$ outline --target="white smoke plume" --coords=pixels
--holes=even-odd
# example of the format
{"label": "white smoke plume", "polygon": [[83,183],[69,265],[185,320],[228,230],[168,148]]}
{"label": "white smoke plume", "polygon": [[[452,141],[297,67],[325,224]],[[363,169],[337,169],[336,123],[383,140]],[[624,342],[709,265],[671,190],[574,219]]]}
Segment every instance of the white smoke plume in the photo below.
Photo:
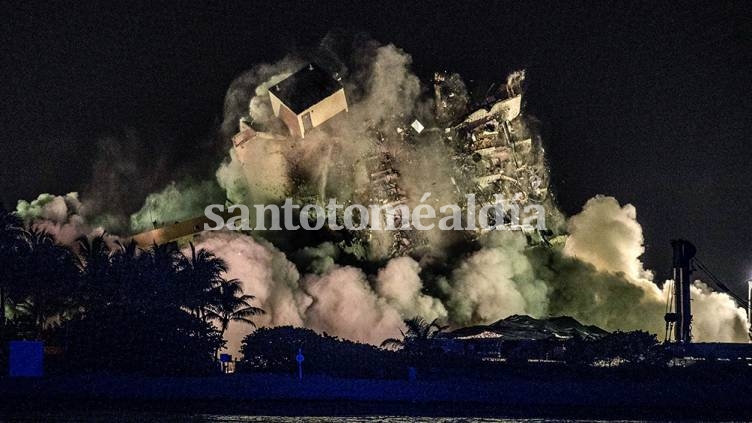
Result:
{"label": "white smoke plume", "polygon": [[[229,266],[227,277],[241,280],[245,293],[257,296],[254,305],[262,307],[266,313],[253,319],[258,326],[304,326],[302,311],[310,300],[299,286],[300,275],[294,265],[287,260],[283,253],[268,244],[263,244],[250,237],[232,232],[208,232],[201,235],[196,241],[196,248],[205,248],[224,260]],[[248,334],[252,329],[242,324],[232,322],[228,328],[227,335],[229,351],[238,351],[242,337]]]}
{"label": "white smoke plume", "polygon": [[[216,173],[218,183],[226,190],[229,201],[249,205],[282,202],[284,198],[336,198],[345,203],[367,200],[361,196],[368,190],[369,179],[365,159],[369,156],[388,153],[401,158],[394,168],[405,175],[399,183],[407,196],[408,204],[416,204],[428,188],[435,192],[431,201],[448,203],[454,188],[451,184],[449,161],[452,154],[439,138],[428,145],[421,145],[414,154],[394,140],[399,125],[403,125],[406,119],[425,114],[425,110],[432,109],[430,101],[421,98],[422,89],[419,79],[410,71],[411,57],[395,46],[367,43],[358,49],[351,60],[351,70],[344,66],[341,70],[347,93],[349,110],[329,121],[327,125],[307,134],[303,140],[283,135],[288,132],[272,114],[268,92],[269,88],[307,62],[300,58],[288,57],[275,64],[258,66],[233,82],[226,96],[223,130],[229,135],[238,131],[238,119],[243,117],[262,127],[265,132],[243,146],[242,162],[234,148]],[[368,251],[369,258],[378,260],[388,257],[392,239],[376,233]],[[440,254],[448,239],[456,238],[456,234],[441,233],[437,230],[427,235],[435,253]],[[388,134],[378,143],[373,132]],[[447,152],[443,156],[436,153],[437,149]]]}
{"label": "white smoke plume", "polygon": [[366,53],[371,57],[369,65],[355,76],[357,81],[365,81],[365,96],[357,102],[358,106],[353,108],[353,118],[348,120],[361,128],[363,122],[374,122],[377,126],[392,119],[396,116],[408,116],[412,113],[421,92],[420,80],[408,69],[412,61],[410,56],[396,46],[389,44],[375,49]]}
{"label": "white smoke plume", "polygon": [[228,153],[230,157],[223,162],[216,171],[216,178],[218,183],[225,191],[227,199],[233,203],[244,204],[252,204],[249,189],[249,184],[244,175],[243,166],[233,148]]}
{"label": "white smoke plume", "polygon": [[[19,201],[16,208],[16,213],[31,229],[48,233],[54,237],[58,243],[77,249],[77,242],[79,238],[97,236],[105,233],[104,226],[94,225],[88,222],[82,212],[84,207],[77,194],[75,192],[62,195],[42,194],[30,202],[23,200]],[[112,246],[117,237],[110,235],[106,235],[106,240]]]}
{"label": "white smoke plume", "polygon": [[483,240],[483,248],[470,256],[459,265],[452,274],[450,279],[444,283],[448,298],[447,305],[453,323],[462,326],[473,324],[488,324],[515,314],[524,314],[540,317],[546,315],[548,286],[544,282],[537,279],[530,261],[525,254],[527,244],[524,237],[518,233],[497,231],[489,233]]}
{"label": "white smoke plume", "polygon": [[[582,212],[569,220],[571,234],[562,253],[549,249],[530,249],[521,234],[512,232],[491,232],[482,239],[482,248],[460,261],[450,275],[435,282],[442,291],[440,298],[423,293],[430,281],[423,281],[419,264],[409,256],[392,259],[374,275],[369,276],[360,269],[336,264],[338,249],[330,243],[306,248],[300,253],[311,259],[309,268],[313,273],[304,274],[269,242],[234,232],[206,232],[196,239],[197,247],[211,250],[229,264],[228,278],[241,279],[245,292],[257,296],[256,304],[267,313],[254,319],[259,326],[301,326],[349,339],[375,344],[399,334],[403,318],[420,317],[429,320],[438,319],[455,327],[491,323],[514,314],[526,314],[538,317],[550,315],[569,315],[587,324],[594,324],[609,330],[647,330],[662,336],[666,293],[657,287],[639,261],[643,237],[632,205],[621,206],[613,197],[596,197],[588,202]],[[693,335],[699,341],[746,342],[747,323],[745,313],[727,295],[711,291],[699,280],[692,288],[694,322]],[[35,227],[49,231],[62,243],[72,245],[79,236],[100,234],[103,229],[89,227],[78,213],[80,206],[77,195],[55,196],[44,194],[32,202],[20,201],[16,212]],[[227,331],[228,351],[237,352],[242,339],[252,328],[234,322]]]}
{"label": "white smoke plume", "polygon": [[[596,197],[588,202],[582,212],[569,220],[571,234],[562,253],[549,249],[530,249],[522,235],[512,232],[493,232],[482,238],[482,248],[461,261],[449,277],[437,282],[443,291],[440,298],[423,293],[428,281],[421,280],[419,263],[408,257],[393,258],[371,278],[358,268],[337,265],[334,260],[336,249],[330,245],[309,249],[306,254],[319,260],[316,273],[300,275],[295,266],[270,244],[238,233],[209,233],[201,236],[197,247],[210,249],[228,262],[231,277],[243,280],[246,291],[257,296],[259,303],[269,314],[258,319],[261,326],[291,325],[308,327],[317,331],[358,341],[378,344],[402,328],[401,320],[414,317],[446,322],[455,327],[491,323],[514,314],[524,314],[540,317],[551,315],[569,315],[587,324],[594,324],[609,330],[647,330],[662,337],[666,295],[650,278],[652,274],[643,269],[638,257],[643,251],[641,228],[637,222],[634,207],[621,205],[612,197]],[[695,339],[701,341],[742,342],[746,340],[746,316],[727,295],[710,291],[699,281],[692,289]],[[228,335],[235,346],[249,330],[232,325]]]}
{"label": "white smoke plume", "polygon": [[[373,290],[364,273],[359,269],[352,267],[331,266],[320,275],[311,273],[301,276],[294,264],[287,260],[284,254],[266,241],[258,241],[248,236],[232,232],[206,232],[196,240],[196,247],[208,249],[227,262],[229,269],[227,277],[241,279],[245,292],[256,296],[256,304],[265,310],[266,314],[253,318],[258,326],[303,326],[332,335],[363,342],[378,344],[386,338],[397,336],[402,325],[402,317],[386,298],[379,297]],[[243,336],[247,335],[252,329],[239,323],[231,323],[227,333],[229,351],[237,351]]]}
{"label": "white smoke plume", "polygon": [[733,299],[725,294],[712,291],[702,281],[695,281],[691,289],[690,295],[692,299],[693,321],[692,331],[697,341],[713,341],[745,343],[749,341],[747,334],[749,324],[745,310],[737,306]]}
{"label": "white smoke plume", "polygon": [[227,198],[235,203],[254,204],[269,204],[286,197],[291,187],[290,179],[288,175],[289,165],[286,156],[291,150],[291,145],[285,140],[269,140],[265,142],[255,142],[247,144],[246,162],[242,163],[234,150],[230,150],[230,160],[225,160],[217,171],[216,176],[219,183],[227,192]]}
{"label": "white smoke plume", "polygon": [[369,284],[363,272],[359,268],[349,267],[334,267],[321,276],[307,275],[302,282],[305,290],[314,300],[305,312],[307,326],[317,331],[361,342],[365,342],[378,345],[385,339],[399,336],[399,330],[403,325],[400,313],[383,298],[377,296]]}
{"label": "white smoke plume", "polygon": [[[628,204],[622,207],[615,198],[598,196],[588,201],[580,214],[569,219],[569,235],[564,251],[565,256],[574,257],[594,266],[596,271],[583,269],[572,262],[563,261],[553,272],[565,268],[570,271],[557,274],[571,286],[559,286],[559,292],[567,296],[567,301],[560,302],[561,312],[580,318],[584,322],[595,324],[607,329],[644,329],[662,336],[664,330],[662,319],[664,313],[669,284],[665,284],[662,291],[654,282],[652,272],[645,271],[639,257],[644,251],[642,229],[637,222],[635,208]],[[728,295],[709,291],[700,281],[691,290],[693,313],[693,338],[700,341],[746,342],[748,323],[743,309],[738,307]]]}
{"label": "white smoke plume", "polygon": [[[160,192],[148,194],[141,209],[130,217],[130,228],[135,233],[154,229],[155,225],[159,226],[202,215],[207,204],[224,203],[225,193],[213,180],[196,183],[187,181],[179,184],[173,182]],[[168,215],[171,221],[164,221],[158,220]]]}
{"label": "white smoke plume", "polygon": [[644,253],[642,229],[636,219],[636,208],[630,204],[621,207],[615,198],[599,196],[589,200],[585,205],[581,213],[570,218],[568,222],[568,231],[569,235],[564,250],[565,255],[578,258],[594,265],[599,271],[614,272],[623,272],[629,279],[638,280],[642,278],[651,279],[652,275],[645,272],[639,258]]}
{"label": "white smoke plume", "polygon": [[431,322],[435,319],[446,321],[447,311],[442,302],[438,299],[422,293],[423,287],[423,282],[420,277],[420,265],[413,259],[409,257],[399,257],[389,261],[387,265],[378,272],[375,287],[377,294],[383,298],[399,312],[403,319],[419,317]]}
{"label": "white smoke plume", "polygon": [[220,130],[228,139],[238,131],[238,122],[240,118],[249,114],[254,118],[265,124],[273,121],[270,107],[268,107],[268,102],[259,102],[267,93],[268,87],[290,74],[304,64],[300,58],[289,56],[274,64],[260,64],[238,76],[231,84],[225,96],[224,107],[224,119]]}

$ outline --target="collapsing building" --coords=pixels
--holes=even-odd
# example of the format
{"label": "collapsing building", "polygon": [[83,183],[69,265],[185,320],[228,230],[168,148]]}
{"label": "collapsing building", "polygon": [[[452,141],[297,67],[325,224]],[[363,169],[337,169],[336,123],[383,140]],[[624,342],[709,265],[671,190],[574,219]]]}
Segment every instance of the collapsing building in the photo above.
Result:
{"label": "collapsing building", "polygon": [[[543,203],[553,210],[555,208],[548,191],[549,174],[544,157],[544,151],[538,136],[521,118],[521,108],[522,100],[521,85],[525,73],[519,72],[511,75],[506,84],[493,95],[488,97],[482,106],[452,128],[456,138],[453,143],[456,154],[454,158],[458,172],[457,179],[462,181],[462,185],[477,196],[481,205],[493,202],[495,194],[501,194],[504,198],[522,203]],[[532,231],[533,228],[519,227],[514,229]]]}
{"label": "collapsing building", "polygon": [[[330,142],[326,143],[318,181],[305,181],[312,176],[297,172],[300,165],[290,158],[298,151],[308,149],[306,137],[349,109],[346,91],[338,76],[313,63],[309,63],[268,88],[268,103],[272,117],[262,122],[253,119],[250,105],[248,114],[240,119],[237,133],[232,139],[234,153],[241,166],[254,203],[274,204],[290,197],[296,201],[325,203],[333,192],[327,192],[327,180],[331,171],[329,163],[337,161],[338,176],[350,174],[354,187],[344,194],[340,191],[333,193],[342,204],[376,204],[399,209],[388,217],[398,230],[380,231],[369,229],[353,235],[364,247],[379,250],[379,257],[404,255],[429,245],[423,233],[411,229],[398,207],[416,204],[404,184],[402,174],[420,145],[437,145],[447,152],[452,169],[448,169],[452,198],[444,198],[464,208],[467,194],[475,194],[478,209],[494,202],[496,193],[520,204],[541,203],[548,212],[555,214],[558,210],[548,189],[549,177],[540,135],[523,112],[523,92],[524,72],[514,72],[502,85],[488,89],[484,99],[470,109],[462,81],[457,74],[435,73],[433,96],[433,115],[395,114],[380,122],[362,122],[364,131],[371,139],[359,159],[344,162],[338,158],[342,146],[352,141],[337,138],[337,131],[329,131]],[[548,242],[549,236],[533,227],[522,225],[505,215],[491,217],[496,225],[525,232],[531,242]],[[557,215],[545,216],[549,228],[556,225]],[[172,232],[160,227],[159,239]],[[227,198],[230,203],[244,201],[238,198]],[[383,221],[377,226],[388,227],[387,222]],[[376,222],[371,221],[367,227],[372,228]],[[152,234],[141,238],[153,238]]]}
{"label": "collapsing building", "polygon": [[[406,205],[410,199],[401,182],[400,157],[394,156],[395,144],[403,152],[428,139],[446,145],[454,152],[451,182],[455,189],[456,203],[462,206],[466,194],[475,194],[479,208],[494,201],[496,194],[520,203],[542,203],[549,210],[557,210],[548,190],[549,177],[540,137],[524,116],[522,106],[524,72],[515,72],[495,90],[490,90],[472,113],[467,113],[467,97],[458,91],[465,86],[456,74],[436,73],[434,80],[434,116],[418,118],[413,115],[394,115],[388,123],[363,122],[372,136],[372,147],[361,160],[367,174],[367,187],[353,190],[350,198],[337,198],[344,203],[365,202],[394,207]],[[283,122],[292,139],[287,135],[259,125],[248,116],[240,120],[238,133],[233,139],[233,145],[240,162],[247,168],[246,176],[256,195],[255,201],[271,201],[291,195],[298,200],[310,200],[310,189],[299,193],[299,188],[280,184],[257,186],[266,167],[276,172],[294,172],[285,156],[295,142],[305,143],[305,136],[348,108],[345,90],[339,79],[317,64],[306,65],[283,80],[269,87],[268,96],[273,115]],[[358,234],[358,238],[368,243],[378,239],[383,244],[390,244],[388,256],[404,255],[423,244],[420,234],[406,229],[390,232],[391,241],[384,241],[384,235]],[[519,225],[507,216],[498,216],[509,229],[524,231],[538,240],[545,239],[545,234],[537,233],[535,228]],[[325,202],[325,184],[318,190],[320,202]],[[403,216],[395,215],[390,217],[400,228]],[[349,164],[354,174],[356,164]]]}
{"label": "collapsing building", "polygon": [[[368,197],[369,203],[387,207],[392,211],[382,216],[371,216],[371,225],[386,228],[389,224],[398,229],[390,232],[391,240],[391,245],[389,246],[390,256],[403,256],[413,249],[419,236],[413,230],[403,229],[403,224],[409,222],[409,217],[402,214],[407,204],[406,192],[399,184],[400,173],[395,169],[395,158],[388,152],[382,151],[367,158],[366,162],[369,176]],[[373,219],[380,219],[377,224]]]}

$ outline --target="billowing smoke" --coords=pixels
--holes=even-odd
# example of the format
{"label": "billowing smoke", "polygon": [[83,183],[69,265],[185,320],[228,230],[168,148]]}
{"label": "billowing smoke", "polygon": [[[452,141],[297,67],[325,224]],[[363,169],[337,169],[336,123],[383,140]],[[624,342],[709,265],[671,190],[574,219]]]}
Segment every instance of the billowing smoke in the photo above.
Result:
{"label": "billowing smoke", "polygon": [[77,193],[70,193],[63,196],[57,196],[49,194],[40,194],[37,199],[30,202],[22,200],[18,202],[16,213],[35,230],[47,232],[54,236],[61,244],[72,245],[80,237],[93,231],[92,227],[87,224],[84,218],[80,213],[82,206]]}
{"label": "billowing smoke", "polygon": [[[196,247],[209,249],[227,262],[229,266],[228,277],[237,278],[243,281],[244,290],[256,296],[256,301],[267,313],[254,319],[259,326],[277,326],[284,325],[303,326],[345,338],[377,344],[387,338],[397,336],[402,325],[402,315],[390,303],[390,298],[404,299],[399,287],[393,287],[389,299],[377,296],[362,269],[332,264],[326,268],[318,267],[323,272],[301,275],[294,264],[288,260],[284,254],[268,242],[233,232],[209,232],[201,235],[196,241]],[[251,330],[238,323],[232,323],[228,329],[229,350],[237,351],[241,338]],[[407,301],[420,297],[420,285],[408,287]],[[322,252],[327,251],[336,254],[331,248],[323,247]],[[385,284],[393,283],[387,274]],[[403,302],[404,306],[412,308],[410,303]]]}
{"label": "billowing smoke", "polygon": [[[428,320],[438,319],[454,327],[491,323],[514,314],[525,314],[537,317],[569,315],[586,324],[593,324],[609,330],[647,330],[663,337],[666,293],[651,280],[652,274],[643,269],[639,257],[643,252],[642,233],[633,205],[621,206],[613,197],[595,197],[588,202],[581,213],[569,219],[570,235],[562,251],[546,247],[530,248],[520,233],[500,231],[492,232],[481,239],[482,247],[461,260],[449,275],[432,281],[422,279],[420,265],[410,257],[393,258],[370,277],[358,268],[336,265],[337,249],[330,244],[306,249],[312,273],[301,275],[293,264],[269,243],[234,233],[209,233],[201,236],[198,246],[215,252],[230,263],[230,276],[244,281],[246,290],[257,295],[259,304],[271,313],[258,319],[260,325],[298,325],[345,338],[377,344],[401,327],[400,320],[418,316]],[[695,339],[699,341],[745,342],[747,323],[744,311],[727,295],[710,291],[699,281],[692,288]],[[426,287],[433,283],[440,291],[436,296],[426,295]],[[249,332],[233,325],[229,337]]]}
{"label": "billowing smoke", "polygon": [[[285,255],[266,242],[257,241],[250,237],[233,232],[209,232],[203,234],[196,241],[197,248],[206,248],[225,260],[229,267],[228,278],[236,278],[242,281],[245,292],[256,296],[255,305],[261,305],[266,313],[253,319],[258,326],[281,326],[286,325],[303,326],[303,316],[300,311],[310,300],[299,286],[300,275],[295,266],[286,259]],[[226,338],[229,342],[228,348],[233,351],[237,351],[243,336],[250,332],[251,328],[233,322],[229,327]]]}
{"label": "billowing smoke", "polygon": [[232,149],[228,153],[229,157],[220,166],[216,172],[216,177],[219,184],[226,193],[226,198],[233,203],[244,204],[252,204],[248,181],[244,178],[243,165],[239,160],[235,151]]}
{"label": "billowing smoke", "polygon": [[[517,313],[540,317],[567,315],[608,330],[647,330],[663,337],[666,288],[661,289],[639,259],[644,252],[642,231],[633,205],[620,205],[615,198],[598,196],[587,202],[581,212],[566,221],[566,242],[532,245],[522,232],[492,231],[469,240],[459,231],[436,231],[423,235],[429,249],[411,256],[391,257],[383,234],[373,233],[367,254],[358,249],[358,243],[345,239],[317,239],[301,246],[301,238],[311,234],[288,234],[295,242],[284,244],[270,241],[265,233],[205,232],[195,239],[198,248],[207,248],[229,263],[228,277],[242,280],[245,292],[256,296],[255,304],[267,313],[253,318],[258,326],[298,325],[341,337],[374,344],[399,335],[403,319],[420,316],[429,321],[436,319],[453,327],[491,323]],[[135,231],[201,214],[206,204],[230,202],[250,204],[276,202],[287,196],[298,198],[335,198],[354,202],[370,182],[364,158],[374,154],[392,154],[408,204],[412,207],[429,191],[434,204],[451,204],[457,193],[451,170],[453,152],[438,135],[447,130],[433,120],[434,101],[410,69],[411,57],[393,45],[359,44],[350,57],[340,58],[338,70],[348,93],[348,110],[300,140],[284,135],[252,143],[243,163],[230,145],[227,156],[215,171],[216,181],[173,183],[147,197],[141,209],[130,217],[130,227]],[[237,132],[240,117],[272,134],[284,134],[286,129],[270,112],[268,89],[311,58],[289,57],[273,65],[261,65],[235,79],[225,99],[225,118],[219,131],[227,140]],[[727,295],[712,292],[699,281],[692,289],[695,340],[746,342],[747,336],[746,314]],[[59,197],[44,195],[31,203],[19,202],[18,211],[25,219],[54,233],[66,245],[82,234],[90,234],[108,219],[91,220],[75,194]],[[393,139],[415,117],[429,128],[408,147]],[[252,328],[232,322],[227,333],[229,351],[237,351],[241,340]],[[131,181],[131,167],[118,165],[119,172],[102,186],[118,185],[121,193]],[[518,94],[523,73],[512,74],[509,87]],[[558,210],[550,210],[555,220],[548,227],[565,226]],[[461,80],[455,83],[458,98],[468,98]]]}
{"label": "billowing smoke", "polygon": [[56,241],[75,250],[78,248],[78,240],[82,237],[91,237],[103,235],[108,245],[114,246],[119,237],[106,233],[105,227],[117,225],[117,219],[104,214],[92,221],[87,221],[84,212],[85,207],[79,199],[76,192],[63,195],[42,194],[30,202],[21,199],[17,205],[16,214],[23,219],[29,228],[36,231],[49,233],[55,237]]}
{"label": "billowing smoke", "polygon": [[694,317],[692,331],[694,336],[700,341],[748,342],[747,332],[749,323],[745,311],[741,308],[736,306],[734,300],[725,294],[711,291],[702,281],[695,281],[691,288],[692,308]]}
{"label": "billowing smoke", "polygon": [[410,257],[399,257],[389,261],[385,267],[379,270],[376,280],[375,287],[377,294],[384,299],[399,312],[403,319],[419,317],[429,321],[437,320],[446,321],[447,311],[443,303],[438,299],[423,293],[423,282],[420,277],[421,266]]}
{"label": "billowing smoke", "polygon": [[482,241],[483,248],[468,257],[455,269],[448,281],[444,282],[452,322],[462,326],[481,323],[491,323],[514,314],[524,314],[539,317],[546,314],[548,287],[545,282],[537,279],[530,261],[525,253],[527,245],[525,238],[518,233],[498,231],[489,233]]}
{"label": "billowing smoke", "polygon": [[[357,72],[356,80],[365,82],[365,96],[357,102],[358,106],[353,108],[354,118],[347,120],[357,126],[363,127],[362,122],[372,121],[378,125],[389,121],[396,116],[409,116],[418,105],[417,101],[421,91],[420,80],[408,69],[413,59],[400,49],[391,45],[381,46],[365,53],[372,57],[367,66]],[[392,129],[387,126],[383,129]]]}
{"label": "billowing smoke", "polygon": [[629,204],[621,207],[616,199],[608,197],[596,197],[586,203],[581,213],[569,219],[568,224],[568,231],[570,235],[567,239],[564,254],[571,257],[575,257],[592,264],[600,271],[613,272],[623,272],[626,277],[635,280],[643,278],[649,279],[653,276],[645,271],[639,257],[644,253],[642,229],[636,219],[636,208]]}
{"label": "billowing smoke", "polygon": [[274,64],[261,64],[237,77],[230,85],[225,96],[224,107],[224,118],[220,131],[227,139],[237,132],[239,119],[249,114],[253,118],[265,123],[271,121],[272,113],[267,101],[259,101],[265,96],[268,101],[268,87],[284,78],[303,65],[303,61],[299,58],[293,57],[287,57]]}
{"label": "billowing smoke", "polygon": [[383,298],[376,295],[362,270],[352,267],[337,267],[332,268],[321,276],[307,275],[302,282],[305,289],[313,299],[311,305],[305,312],[307,325],[315,330],[358,341],[379,344],[385,339],[399,336],[399,330],[402,326],[402,318],[397,310]]}
{"label": "billowing smoke", "polygon": [[223,204],[225,200],[225,191],[214,181],[209,180],[197,183],[187,181],[180,184],[173,182],[160,192],[148,194],[141,209],[130,217],[130,228],[135,233],[146,231],[154,228],[154,226],[172,223],[158,220],[168,215],[172,221],[179,221],[202,215],[207,204]]}
{"label": "billowing smoke", "polygon": [[[580,214],[570,218],[568,224],[570,233],[564,251],[565,258],[553,261],[549,266],[536,266],[537,270],[547,268],[554,288],[551,307],[553,314],[566,314],[610,330],[621,329],[643,329],[661,335],[664,329],[663,318],[669,285],[665,283],[663,291],[654,283],[652,273],[644,270],[639,258],[644,251],[642,229],[637,222],[635,208],[631,205],[620,206],[615,198],[598,196],[588,201]],[[747,319],[743,309],[738,307],[728,295],[711,292],[702,282],[696,282],[691,291],[693,312],[693,337],[699,341],[745,342],[747,338]],[[584,268],[579,260],[589,263],[593,268]]]}

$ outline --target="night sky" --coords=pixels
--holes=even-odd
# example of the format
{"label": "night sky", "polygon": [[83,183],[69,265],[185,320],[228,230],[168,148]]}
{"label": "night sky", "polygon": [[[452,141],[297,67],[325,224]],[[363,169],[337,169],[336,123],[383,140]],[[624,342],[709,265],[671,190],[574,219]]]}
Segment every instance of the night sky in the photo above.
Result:
{"label": "night sky", "polygon": [[6,207],[14,207],[17,199],[32,199],[42,192],[61,194],[90,187],[99,139],[126,132],[145,147],[139,166],[147,170],[152,163],[161,163],[157,177],[148,180],[150,190],[160,190],[169,180],[215,169],[215,160],[205,152],[227,149],[213,134],[221,121],[224,93],[234,77],[258,63],[275,61],[287,54],[315,46],[329,31],[365,32],[383,43],[395,43],[414,57],[413,70],[426,82],[436,69],[459,72],[470,87],[484,92],[490,83],[504,80],[509,70],[528,69],[527,111],[543,121],[545,145],[559,202],[566,214],[577,213],[589,197],[603,193],[635,205],[646,236],[646,264],[662,279],[669,276],[671,238],[683,237],[696,243],[700,259],[739,293],[744,293],[743,281],[752,274],[752,188],[752,99],[752,2],[706,2],[702,5],[648,2],[497,2],[493,6],[462,1],[403,5],[368,2],[358,6],[310,1],[301,3],[273,2],[267,7],[258,2],[197,8],[158,2],[97,8],[68,4],[2,3],[2,47],[0,196]]}

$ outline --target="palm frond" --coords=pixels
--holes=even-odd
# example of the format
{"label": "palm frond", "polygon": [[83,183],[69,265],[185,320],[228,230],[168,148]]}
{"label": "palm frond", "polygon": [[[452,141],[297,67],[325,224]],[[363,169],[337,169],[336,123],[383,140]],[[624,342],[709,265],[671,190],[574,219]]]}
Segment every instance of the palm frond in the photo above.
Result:
{"label": "palm frond", "polygon": [[389,349],[398,349],[404,347],[404,342],[405,341],[394,338],[389,338],[385,340],[380,344],[381,349],[382,348]]}
{"label": "palm frond", "polygon": [[263,309],[256,307],[249,306],[249,307],[234,311],[232,315],[233,317],[237,316],[239,318],[244,318],[250,316],[262,315],[266,313]]}

